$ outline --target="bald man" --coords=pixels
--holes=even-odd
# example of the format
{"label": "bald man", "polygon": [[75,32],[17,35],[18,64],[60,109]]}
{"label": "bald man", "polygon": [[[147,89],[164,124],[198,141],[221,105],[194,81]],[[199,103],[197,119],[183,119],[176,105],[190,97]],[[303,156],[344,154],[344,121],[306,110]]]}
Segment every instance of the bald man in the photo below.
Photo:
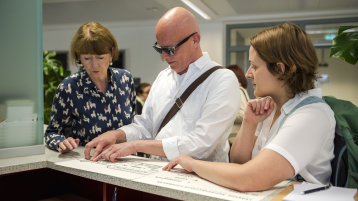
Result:
{"label": "bald man", "polygon": [[[202,53],[200,46],[200,32],[198,24],[192,13],[182,7],[176,7],[165,13],[157,23],[155,31],[157,42],[152,46],[170,66],[161,72],[160,72],[152,86],[141,115],[135,116],[134,122],[115,131],[109,131],[97,137],[87,144],[85,150],[85,158],[96,161],[102,158],[115,162],[117,158],[141,152],[164,159],[172,159],[184,153],[200,160],[227,162],[229,149],[228,138],[235,118],[240,106],[240,94],[238,81],[233,72],[225,69],[219,69],[212,74],[200,85],[191,94],[177,113],[158,133],[159,128],[164,118],[177,99],[195,79],[205,72],[218,64],[211,60],[207,53]],[[90,150],[96,146],[93,156],[90,155]]]}

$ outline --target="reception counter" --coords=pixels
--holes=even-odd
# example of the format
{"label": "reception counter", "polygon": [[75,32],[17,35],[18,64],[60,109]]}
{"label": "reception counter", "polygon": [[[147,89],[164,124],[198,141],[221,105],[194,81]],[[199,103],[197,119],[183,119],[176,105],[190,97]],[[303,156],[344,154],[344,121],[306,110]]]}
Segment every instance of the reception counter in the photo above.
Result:
{"label": "reception counter", "polygon": [[247,193],[242,193],[225,188],[211,183],[198,177],[194,174],[187,173],[181,169],[169,172],[160,170],[166,162],[153,160],[134,156],[126,157],[122,159],[121,163],[112,163],[105,161],[101,161],[96,163],[84,160],[84,147],[80,147],[73,151],[63,154],[50,150],[46,148],[45,154],[5,159],[0,159],[0,186],[1,196],[7,200],[49,200],[53,197],[70,196],[79,196],[75,199],[92,200],[112,200],[113,188],[117,187],[117,196],[118,200],[231,200],[245,200],[266,200],[279,199],[281,191],[287,187],[289,182],[265,192]]}

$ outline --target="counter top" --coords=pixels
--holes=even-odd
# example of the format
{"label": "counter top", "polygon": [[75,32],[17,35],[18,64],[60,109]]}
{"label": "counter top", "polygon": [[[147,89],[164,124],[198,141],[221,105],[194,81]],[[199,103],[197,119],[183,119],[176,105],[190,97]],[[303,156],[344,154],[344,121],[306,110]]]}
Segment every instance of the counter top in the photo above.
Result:
{"label": "counter top", "polygon": [[[124,187],[140,191],[163,196],[183,200],[226,200],[211,195],[210,192],[206,193],[198,193],[190,189],[179,189],[174,186],[157,185],[157,184],[136,179],[129,179],[124,177],[111,175],[102,171],[93,171],[85,169],[77,168],[77,166],[65,166],[58,162],[69,162],[84,159],[84,147],[80,147],[72,151],[64,154],[46,148],[45,154],[35,155],[30,156],[5,159],[0,159],[0,175],[8,174],[44,168],[48,168],[74,175],[106,183]],[[240,194],[240,192],[230,190],[206,181],[193,174],[190,174],[191,177],[195,176],[201,182],[205,182],[212,186],[217,186],[218,191],[230,191],[236,194]],[[287,186],[283,186],[270,191],[273,191],[262,200],[270,200]],[[136,157],[141,161],[145,158]],[[150,162],[156,160],[144,159]],[[158,162],[161,166],[163,161]],[[175,172],[169,174],[176,174]]]}
{"label": "counter top", "polygon": [[[47,167],[47,153],[43,154],[35,155],[20,157],[0,159],[0,175],[8,174],[13,173],[24,171],[32,170],[36,169],[45,168]],[[50,152],[50,150],[46,150],[46,152]]]}

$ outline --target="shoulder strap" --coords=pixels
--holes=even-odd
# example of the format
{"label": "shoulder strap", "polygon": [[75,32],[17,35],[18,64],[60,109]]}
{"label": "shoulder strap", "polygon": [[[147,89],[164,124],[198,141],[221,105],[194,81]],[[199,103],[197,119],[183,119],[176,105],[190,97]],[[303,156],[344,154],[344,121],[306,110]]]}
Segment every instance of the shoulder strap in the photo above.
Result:
{"label": "shoulder strap", "polygon": [[194,81],[184,92],[179,98],[177,98],[174,104],[165,117],[162,122],[159,128],[157,133],[159,133],[161,129],[165,126],[176,113],[180,110],[183,105],[185,101],[196,88],[208,77],[215,71],[224,67],[219,66],[216,66],[210,69],[205,72]]}
{"label": "shoulder strap", "polygon": [[[284,117],[280,123],[279,127],[277,131],[279,131],[282,126],[286,120],[288,116],[289,116],[295,111],[299,108],[303,106],[315,103],[320,103],[320,102],[324,103],[325,101],[323,99],[316,96],[310,96],[306,98],[299,103],[286,115]],[[297,181],[305,181],[305,179],[299,174],[296,175]]]}
{"label": "shoulder strap", "polygon": [[245,88],[241,87],[240,88],[240,89],[244,95],[245,98],[248,103],[249,100],[248,94]]}
{"label": "shoulder strap", "polygon": [[285,121],[289,115],[290,115],[299,108],[306,105],[316,103],[324,103],[325,101],[323,99],[316,96],[310,96],[308,97],[303,100],[298,104],[286,115],[284,117],[280,123],[280,125],[278,129],[279,130],[282,126]]}

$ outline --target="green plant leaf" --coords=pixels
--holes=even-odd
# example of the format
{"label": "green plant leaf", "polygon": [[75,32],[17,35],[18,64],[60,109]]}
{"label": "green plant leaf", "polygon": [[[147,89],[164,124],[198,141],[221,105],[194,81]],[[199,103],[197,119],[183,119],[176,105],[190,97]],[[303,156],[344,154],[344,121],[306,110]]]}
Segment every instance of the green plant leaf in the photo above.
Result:
{"label": "green plant leaf", "polygon": [[358,27],[358,26],[341,26],[338,31],[338,35],[333,39],[332,44],[330,55],[330,57],[335,58],[340,58],[344,60],[344,61],[353,65],[357,64],[358,58],[358,33],[357,29],[353,30],[350,30],[356,28]]}
{"label": "green plant leaf", "polygon": [[44,123],[48,125],[50,118],[51,110],[53,98],[56,92],[56,90],[61,81],[66,77],[70,75],[70,71],[66,69],[64,69],[60,61],[54,58],[56,56],[56,52],[52,51],[53,52],[46,51],[43,51],[43,62],[44,92]]}
{"label": "green plant leaf", "polygon": [[338,31],[338,35],[342,34],[344,31],[358,27],[358,26],[340,26],[339,30]]}

